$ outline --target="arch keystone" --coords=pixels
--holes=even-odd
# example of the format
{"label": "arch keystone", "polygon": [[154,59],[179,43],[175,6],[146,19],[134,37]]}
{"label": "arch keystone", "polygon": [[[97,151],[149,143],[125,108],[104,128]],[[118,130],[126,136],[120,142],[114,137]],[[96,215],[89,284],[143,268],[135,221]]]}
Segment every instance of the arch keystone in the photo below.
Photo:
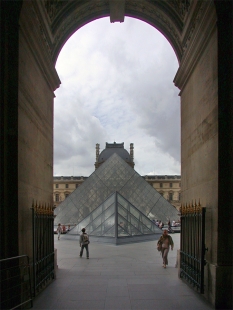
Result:
{"label": "arch keystone", "polygon": [[125,0],[109,0],[110,14],[110,21],[111,23],[118,22],[124,22],[125,10]]}

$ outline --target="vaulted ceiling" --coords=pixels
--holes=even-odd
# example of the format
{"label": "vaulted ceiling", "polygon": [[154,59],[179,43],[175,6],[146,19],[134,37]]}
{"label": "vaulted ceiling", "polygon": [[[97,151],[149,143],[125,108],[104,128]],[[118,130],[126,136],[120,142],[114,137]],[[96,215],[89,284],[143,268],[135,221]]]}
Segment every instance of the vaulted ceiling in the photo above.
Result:
{"label": "vaulted ceiling", "polygon": [[[82,0],[67,0],[63,1],[55,0],[45,0],[42,5],[47,17],[46,22],[50,31],[50,51],[55,62],[61,49],[70,36],[81,27],[90,22],[96,19],[109,16],[111,22],[119,21],[123,21],[124,16],[132,17],[146,22],[158,29],[168,40],[172,46],[176,54],[179,62],[180,61],[189,37],[188,33],[192,32],[192,29],[195,28],[195,24],[198,20],[198,15],[201,10],[203,1],[181,0],[169,0],[165,1],[157,0]],[[184,37],[184,29],[186,29],[186,34]],[[191,18],[187,18],[191,14]],[[118,14],[120,16],[117,21]]]}

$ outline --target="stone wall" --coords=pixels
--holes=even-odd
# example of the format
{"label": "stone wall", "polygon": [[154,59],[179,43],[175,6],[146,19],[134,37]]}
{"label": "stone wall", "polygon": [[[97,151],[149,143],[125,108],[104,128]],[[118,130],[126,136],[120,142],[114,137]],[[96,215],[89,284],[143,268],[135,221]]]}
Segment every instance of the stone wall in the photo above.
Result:
{"label": "stone wall", "polygon": [[185,204],[196,200],[201,202],[202,207],[206,207],[206,247],[208,247],[208,251],[206,255],[207,264],[205,268],[205,295],[214,305],[216,293],[216,272],[214,267],[217,263],[217,256],[218,212],[218,91],[217,52],[217,38],[216,15],[214,10],[214,6],[210,4],[205,10],[209,18],[205,19],[205,12],[203,12],[203,19],[199,20],[197,27],[190,43],[190,50],[187,50],[183,58],[177,75],[175,81],[181,90],[181,151],[182,199],[181,203]]}
{"label": "stone wall", "polygon": [[53,195],[52,191],[53,185],[53,110],[54,90],[59,86],[60,82],[40,33],[40,26],[36,12],[32,1],[24,1],[21,13],[20,20],[19,49],[19,84],[18,131],[19,135],[18,140],[18,160],[20,164],[18,168],[19,184],[18,183],[19,197],[19,254],[28,254],[31,258],[32,248],[32,213],[31,209],[33,201],[45,204],[53,205]]}

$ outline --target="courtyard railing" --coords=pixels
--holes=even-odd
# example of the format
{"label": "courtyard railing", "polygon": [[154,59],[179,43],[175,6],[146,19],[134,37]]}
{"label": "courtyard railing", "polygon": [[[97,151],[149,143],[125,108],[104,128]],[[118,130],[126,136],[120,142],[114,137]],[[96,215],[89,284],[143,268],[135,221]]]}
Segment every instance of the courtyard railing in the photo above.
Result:
{"label": "courtyard railing", "polygon": [[181,231],[180,254],[180,277],[188,281],[199,292],[203,294],[204,292],[204,267],[206,263],[205,258],[205,251],[207,250],[205,246],[205,215],[206,209],[201,207],[200,203],[196,204],[181,206],[180,210],[181,218]]}
{"label": "courtyard railing", "polygon": [[13,257],[0,260],[0,288],[1,286],[0,295],[0,309],[24,309],[33,306],[32,295],[31,281],[31,277],[29,261],[29,257],[25,255],[20,255],[22,256]]}
{"label": "courtyard railing", "polygon": [[55,276],[54,269],[54,219],[53,208],[49,205],[36,203],[32,205],[33,236],[33,292],[35,297],[44,287],[46,287],[49,282],[53,280]]}

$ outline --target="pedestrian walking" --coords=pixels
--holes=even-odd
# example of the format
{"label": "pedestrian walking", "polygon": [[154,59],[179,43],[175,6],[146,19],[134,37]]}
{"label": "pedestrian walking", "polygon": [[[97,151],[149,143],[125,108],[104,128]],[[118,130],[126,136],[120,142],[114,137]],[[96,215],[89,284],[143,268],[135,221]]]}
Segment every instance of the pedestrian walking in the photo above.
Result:
{"label": "pedestrian walking", "polygon": [[62,227],[60,223],[59,223],[57,228],[58,240],[60,240],[60,236],[62,232]]}
{"label": "pedestrian walking", "polygon": [[168,225],[168,230],[172,229],[171,228],[171,223],[169,218]]}
{"label": "pedestrian walking", "polygon": [[82,234],[80,235],[80,239],[79,241],[81,249],[80,252],[80,257],[82,257],[84,248],[86,249],[86,258],[89,259],[89,249],[88,247],[89,243],[90,243],[88,234],[85,232],[86,230],[84,227],[82,230]]}
{"label": "pedestrian walking", "polygon": [[173,250],[174,244],[172,237],[169,235],[168,234],[168,230],[164,230],[163,233],[163,234],[158,241],[157,246],[161,246],[161,250],[163,261],[163,266],[165,269],[168,264],[168,254],[170,246],[172,251]]}

